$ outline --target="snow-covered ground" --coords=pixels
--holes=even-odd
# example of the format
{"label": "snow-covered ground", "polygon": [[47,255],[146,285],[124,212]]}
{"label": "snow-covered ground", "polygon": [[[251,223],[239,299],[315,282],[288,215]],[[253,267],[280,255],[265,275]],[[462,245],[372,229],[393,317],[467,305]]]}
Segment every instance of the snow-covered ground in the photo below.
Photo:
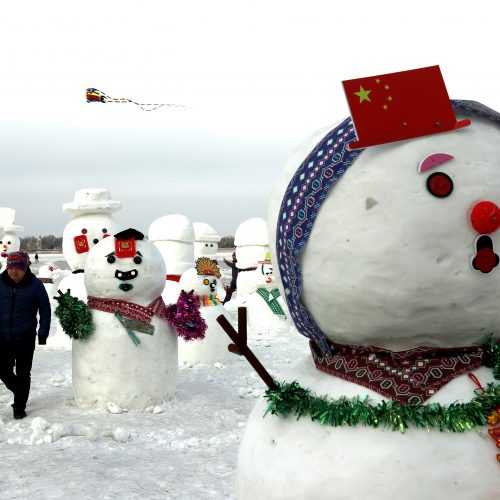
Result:
{"label": "snow-covered ground", "polygon": [[[183,366],[179,368],[178,383],[175,399],[144,412],[121,412],[110,403],[106,409],[84,410],[75,406],[72,398],[71,375],[71,350],[47,346],[36,347],[32,373],[32,387],[27,409],[28,416],[22,420],[12,419],[11,394],[0,382],[0,448],[1,452],[0,499],[51,498],[102,499],[122,498],[131,499],[206,499],[235,498],[235,476],[238,448],[248,416],[256,400],[265,390],[265,386],[244,358],[236,356],[231,364]],[[301,358],[308,350],[307,341],[292,328],[287,327],[282,330],[260,331],[249,330],[249,346],[269,371],[274,374]],[[32,270],[36,275],[39,266],[51,262],[62,269],[55,274],[56,283],[69,272],[62,255],[41,254],[39,264],[33,263]],[[220,261],[223,280],[228,283],[230,276],[229,269]],[[234,307],[228,307],[234,318],[236,313]]]}

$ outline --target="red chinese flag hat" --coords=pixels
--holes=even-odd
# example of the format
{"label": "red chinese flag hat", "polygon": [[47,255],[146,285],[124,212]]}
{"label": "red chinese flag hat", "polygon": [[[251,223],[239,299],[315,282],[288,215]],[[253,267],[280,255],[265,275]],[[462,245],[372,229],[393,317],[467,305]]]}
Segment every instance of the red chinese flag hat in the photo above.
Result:
{"label": "red chinese flag hat", "polygon": [[115,239],[115,254],[117,258],[131,258],[135,256],[136,252],[136,240],[141,240],[145,237],[140,231],[130,228],[114,235]]}
{"label": "red chinese flag hat", "polygon": [[356,149],[456,130],[470,125],[470,120],[466,119],[457,122],[439,66],[432,66],[423,68],[375,76],[342,81],[345,91],[358,140],[349,143],[349,149]]}

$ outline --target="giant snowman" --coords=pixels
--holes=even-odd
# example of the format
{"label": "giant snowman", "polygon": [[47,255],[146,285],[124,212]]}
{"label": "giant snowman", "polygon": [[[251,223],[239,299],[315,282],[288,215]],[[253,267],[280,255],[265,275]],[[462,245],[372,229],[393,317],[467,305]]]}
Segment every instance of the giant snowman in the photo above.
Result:
{"label": "giant snowman", "polygon": [[174,394],[177,370],[177,335],[165,320],[165,305],[160,297],[164,286],[165,264],[158,250],[136,230],[128,229],[102,241],[89,252],[85,275],[85,284],[88,294],[88,305],[91,310],[95,331],[84,340],[74,340],[72,353],[73,387],[75,402],[82,407],[104,406],[111,402],[122,408],[141,410],[172,398]]}
{"label": "giant snowman", "polygon": [[[394,399],[406,405],[468,403],[494,379],[490,368],[485,367],[485,350],[476,344],[488,333],[500,333],[500,269],[498,265],[500,212],[500,114],[473,101],[453,101],[457,120],[469,118],[473,124],[457,130],[351,151],[345,145],[356,139],[351,118],[311,136],[290,158],[272,194],[269,207],[271,245],[296,328],[310,339],[312,354],[276,379],[294,382],[332,400],[368,397],[370,406]],[[251,413],[240,448],[237,478],[238,500],[261,498],[302,500],[314,498],[349,499],[471,499],[500,498],[500,465],[495,457],[497,450],[486,425],[461,433],[411,427],[402,432],[385,425],[321,425],[322,411],[313,422],[309,416],[280,418],[270,414],[263,418],[268,403],[261,399]]]}
{"label": "giant snowman", "polygon": [[180,292],[179,280],[182,274],[188,269],[194,265],[194,245],[195,235],[192,222],[185,216],[180,214],[171,214],[159,218],[153,221],[150,226],[148,232],[148,238],[153,242],[160,252],[166,265],[166,269],[165,284],[162,296],[166,304],[171,304],[176,303]]}

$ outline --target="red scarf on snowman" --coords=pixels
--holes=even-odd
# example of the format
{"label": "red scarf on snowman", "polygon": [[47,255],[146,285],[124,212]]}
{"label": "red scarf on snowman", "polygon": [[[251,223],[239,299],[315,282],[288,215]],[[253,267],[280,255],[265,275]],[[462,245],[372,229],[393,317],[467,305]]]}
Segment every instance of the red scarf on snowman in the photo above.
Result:
{"label": "red scarf on snowman", "polygon": [[122,314],[123,317],[147,324],[151,323],[153,316],[157,316],[166,320],[166,306],[161,296],[157,297],[153,302],[147,306],[142,306],[138,304],[127,301],[115,299],[103,298],[88,296],[87,303],[89,308],[98,310],[114,314],[118,311]]}

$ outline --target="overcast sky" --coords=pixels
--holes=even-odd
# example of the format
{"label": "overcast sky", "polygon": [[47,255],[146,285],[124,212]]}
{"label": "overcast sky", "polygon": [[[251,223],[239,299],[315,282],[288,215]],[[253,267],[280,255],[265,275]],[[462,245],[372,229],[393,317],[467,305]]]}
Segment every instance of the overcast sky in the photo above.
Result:
{"label": "overcast sky", "polygon": [[[211,225],[222,235],[233,234],[240,223],[251,217],[267,217],[267,200],[276,178],[293,149],[316,130],[349,115],[341,80],[440,64],[450,97],[477,100],[500,111],[500,75],[498,26],[500,9],[495,1],[473,2],[422,0],[418,2],[358,0],[345,1],[189,0],[73,2],[69,0],[27,0],[20,2],[3,2],[0,14],[0,167],[0,205],[17,209],[16,223],[26,228],[20,236],[47,234],[61,235],[69,216],[62,213],[62,204],[73,200],[74,191],[86,187],[106,187],[124,206],[114,217],[124,225],[146,230],[155,218],[176,212]],[[85,88],[94,87],[115,98],[125,97],[144,103],[178,103],[187,108],[162,108],[147,113],[132,104],[86,103]]]}

